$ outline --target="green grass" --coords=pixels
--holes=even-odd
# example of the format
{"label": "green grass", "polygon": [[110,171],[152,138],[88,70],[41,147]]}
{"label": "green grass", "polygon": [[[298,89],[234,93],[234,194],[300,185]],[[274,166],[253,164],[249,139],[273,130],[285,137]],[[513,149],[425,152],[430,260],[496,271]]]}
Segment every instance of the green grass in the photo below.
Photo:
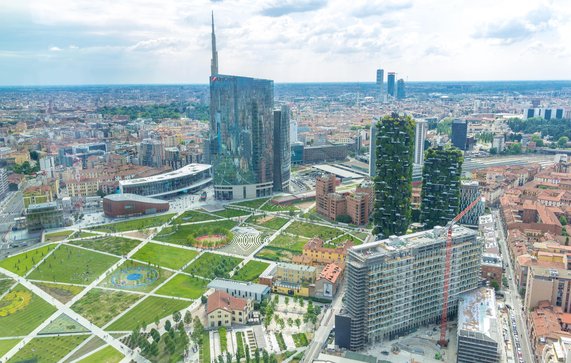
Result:
{"label": "green grass", "polygon": [[[159,276],[157,280],[147,285],[137,287],[123,288],[125,292],[131,291],[148,292],[152,290],[165,281],[169,277],[173,274],[173,272],[159,267],[154,267],[159,271]],[[142,263],[131,260],[127,260],[116,269],[113,273],[109,275],[98,285],[102,287],[115,288],[122,288],[118,287],[112,283],[113,276],[118,273],[122,270],[128,268],[143,266],[150,266],[146,263]]]}
{"label": "green grass", "polygon": [[241,353],[240,357],[245,357],[244,335],[244,333],[240,331],[238,332],[236,332],[237,350],[238,351]]}
{"label": "green grass", "polygon": [[260,209],[264,211],[275,212],[286,212],[284,211],[291,212],[299,212],[300,210],[294,206],[292,205],[280,205],[274,204],[270,201],[261,207]]}
{"label": "green grass", "polygon": [[324,247],[333,248],[334,248],[342,244],[347,240],[351,241],[354,245],[359,245],[363,243],[364,242],[360,239],[349,234],[344,234],[324,244]]}
{"label": "green grass", "polygon": [[297,254],[301,254],[303,250],[304,245],[310,240],[302,237],[298,237],[290,235],[280,234],[271,242],[270,242],[269,246],[289,251],[293,252]]}
{"label": "green grass", "polygon": [[294,341],[296,348],[304,347],[308,345],[309,343],[307,337],[305,333],[296,333],[298,334],[293,334],[292,337]]}
{"label": "green grass", "polygon": [[60,247],[56,250],[37,267],[28,277],[31,279],[48,281],[87,284],[93,281],[118,260],[118,258],[66,245],[60,245]]}
{"label": "green grass", "polygon": [[200,278],[192,277],[183,274],[179,274],[171,279],[158,290],[156,292],[157,294],[162,295],[173,296],[194,299],[201,297],[207,289],[208,281]]}
{"label": "green grass", "polygon": [[211,363],[210,352],[210,346],[209,333],[210,332],[206,331],[203,334],[203,342],[201,346],[198,348],[200,349],[199,354],[200,363]]}
{"label": "green grass", "polygon": [[297,221],[294,221],[285,231],[286,233],[290,233],[294,235],[298,235],[308,237],[308,238],[319,237],[324,240],[328,240],[339,236],[345,233],[344,231],[334,228],[315,224],[311,224]]}
{"label": "green grass", "polygon": [[268,198],[258,198],[260,199],[256,199],[234,203],[230,204],[233,205],[251,208],[256,209],[260,208],[260,206],[264,203],[270,199]]}
{"label": "green grass", "polygon": [[156,320],[172,314],[173,312],[182,310],[190,305],[190,301],[185,301],[149,296],[149,297],[133,308],[105,329],[109,331],[129,331],[144,323],[146,325]]}
{"label": "green grass", "polygon": [[281,332],[277,332],[279,333],[275,333],[275,336],[279,346],[281,352],[287,350],[287,347],[284,340],[283,336]]}
{"label": "green grass", "polygon": [[215,212],[212,214],[225,218],[229,218],[242,216],[251,214],[251,212],[242,210],[228,208],[224,209],[225,210]]}
{"label": "green grass", "polygon": [[227,332],[225,327],[221,326],[222,327],[218,328],[218,337],[220,337],[220,349],[222,352],[226,352],[228,349],[228,337],[226,334]]}
{"label": "green grass", "polygon": [[74,361],[80,359],[85,356],[91,354],[95,350],[108,344],[105,341],[94,335],[90,336],[92,337],[86,340],[82,346],[69,356],[66,362]]}
{"label": "green grass", "polygon": [[149,217],[133,219],[115,223],[92,227],[91,230],[99,231],[104,232],[122,232],[136,230],[143,230],[149,228],[160,226],[164,224],[170,220],[175,214],[166,214]]}
{"label": "green grass", "polygon": [[[29,303],[26,307],[7,316],[0,317],[0,336],[16,336],[27,335],[57,310],[54,307],[33,293]],[[24,291],[29,293],[31,292],[24,287],[18,284],[12,291]],[[8,303],[6,295],[0,302],[0,306],[4,306]]]}
{"label": "green grass", "polygon": [[283,249],[272,247],[265,247],[256,254],[255,257],[266,260],[278,262],[279,261],[286,262],[290,262],[294,254],[290,251]]}
{"label": "green grass", "polygon": [[152,243],[148,243],[133,255],[132,258],[153,264],[173,269],[179,269],[199,254],[198,252],[191,250]]}
{"label": "green grass", "polygon": [[222,220],[220,221],[194,225],[181,225],[174,227],[169,227],[162,230],[158,235],[154,237],[155,240],[175,244],[190,246],[201,245],[196,239],[198,237],[208,235],[221,234],[226,236],[226,244],[232,239],[232,233],[229,231],[238,224],[236,222],[229,220]]}
{"label": "green grass", "polygon": [[193,210],[188,210],[174,220],[173,224],[189,223],[207,221],[216,220],[220,219],[219,217],[210,215],[208,214]]}
{"label": "green grass", "polygon": [[0,295],[1,295],[9,289],[15,282],[14,280],[7,278],[5,279],[1,279],[0,282]]}
{"label": "green grass", "polygon": [[[247,223],[251,223],[257,225],[275,230],[278,230],[284,226],[288,221],[287,219],[275,216],[254,216],[249,218],[248,217]],[[268,217],[272,218],[266,221],[262,222],[261,221],[265,218],[270,218]]]}
{"label": "green grass", "polygon": [[75,320],[67,315],[63,313],[54,319],[45,327],[37,335],[57,334],[78,333],[84,333],[89,332],[87,328],[80,324]]}
{"label": "green grass", "polygon": [[66,303],[70,301],[73,297],[81,292],[85,288],[81,286],[68,285],[53,283],[38,282],[34,282],[35,286],[36,285],[61,302]]}
{"label": "green grass", "polygon": [[218,277],[228,277],[228,272],[235,268],[242,260],[241,258],[220,255],[207,252],[203,254],[183,271],[185,272],[211,279]]}
{"label": "green grass", "polygon": [[61,231],[55,232],[45,234],[44,239],[45,242],[54,242],[63,240],[73,234],[75,232],[72,230],[65,230]]}
{"label": "green grass", "polygon": [[53,250],[56,246],[54,243],[49,245],[45,245],[39,248],[28,251],[5,259],[0,262],[0,267],[4,268],[8,270],[21,276],[23,276],[31,269],[33,265],[41,260],[49,251]]}
{"label": "green grass", "polygon": [[60,360],[86,339],[90,335],[75,335],[71,336],[52,337],[34,338],[20,350],[9,362],[57,362]]}
{"label": "green grass", "polygon": [[98,238],[83,240],[79,240],[68,242],[71,244],[83,247],[105,252],[121,256],[125,255],[142,242],[141,241],[127,238],[111,236],[107,237],[103,236]]}
{"label": "green grass", "polygon": [[79,361],[79,363],[117,363],[123,359],[124,355],[111,346],[108,346],[94,353]]}
{"label": "green grass", "polygon": [[90,232],[82,231],[80,232],[76,232],[78,233],[74,234],[72,238],[74,239],[79,238],[83,238],[96,236],[100,236],[100,234]]}
{"label": "green grass", "polygon": [[19,343],[21,339],[10,339],[6,340],[0,340],[0,357],[2,357],[4,355],[18,343]]}
{"label": "green grass", "polygon": [[260,275],[270,264],[258,261],[251,260],[236,273],[232,278],[233,280],[248,281],[257,281]]}
{"label": "green grass", "polygon": [[72,309],[99,327],[103,326],[131,306],[142,297],[142,295],[123,292],[98,289],[92,289],[78,301],[73,304]]}

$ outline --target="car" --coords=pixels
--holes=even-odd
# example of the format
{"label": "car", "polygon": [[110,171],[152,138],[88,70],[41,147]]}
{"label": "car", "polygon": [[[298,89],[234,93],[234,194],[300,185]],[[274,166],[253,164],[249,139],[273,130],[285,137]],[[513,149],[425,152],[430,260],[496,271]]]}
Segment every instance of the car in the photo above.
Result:
{"label": "car", "polygon": [[389,352],[387,351],[382,351],[381,354],[388,356],[389,354]]}

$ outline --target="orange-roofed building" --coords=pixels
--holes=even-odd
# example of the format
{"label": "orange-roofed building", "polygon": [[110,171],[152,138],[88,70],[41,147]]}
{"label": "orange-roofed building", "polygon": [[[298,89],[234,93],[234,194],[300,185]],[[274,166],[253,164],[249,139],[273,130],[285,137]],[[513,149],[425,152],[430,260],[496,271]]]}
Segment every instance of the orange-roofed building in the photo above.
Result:
{"label": "orange-roofed building", "polygon": [[330,263],[323,268],[318,277],[315,283],[315,289],[313,295],[317,297],[330,299],[334,297],[336,294],[341,282],[343,270],[340,266],[334,263]]}
{"label": "orange-roofed building", "polygon": [[213,328],[222,326],[229,327],[233,324],[246,324],[250,316],[253,309],[253,305],[252,300],[234,297],[223,291],[216,291],[208,297],[207,304],[208,327]]}
{"label": "orange-roofed building", "polygon": [[570,318],[569,314],[563,313],[561,307],[553,306],[547,301],[541,301],[536,309],[529,313],[528,318],[528,323],[532,349],[537,362],[539,360],[546,345],[558,341],[560,337],[564,337],[571,338],[570,328],[568,323]]}

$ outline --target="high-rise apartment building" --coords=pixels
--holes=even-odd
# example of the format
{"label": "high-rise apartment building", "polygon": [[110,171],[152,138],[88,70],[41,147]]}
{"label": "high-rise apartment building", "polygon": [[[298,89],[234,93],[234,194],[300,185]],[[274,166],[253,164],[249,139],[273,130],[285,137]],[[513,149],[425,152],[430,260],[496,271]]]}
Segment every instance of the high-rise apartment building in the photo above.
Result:
{"label": "high-rise apartment building", "polygon": [[396,78],[396,73],[394,72],[389,72],[387,76],[387,94],[393,97],[395,97],[396,93],[395,94],[396,88],[395,90]]}
{"label": "high-rise apartment building", "polygon": [[411,116],[401,116],[394,113],[384,117],[377,123],[376,144],[376,176],[374,180],[375,184],[375,206],[373,216],[374,229],[373,233],[385,238],[395,234],[399,235],[405,233],[411,221],[412,172],[413,162],[415,124]]}
{"label": "high-rise apartment building", "polygon": [[384,83],[384,70],[382,69],[377,69],[376,74],[376,82],[377,88],[379,95],[379,100],[382,101],[383,101],[384,95],[383,89]]}
{"label": "high-rise apartment building", "polygon": [[268,196],[272,194],[273,187],[274,133],[274,104],[273,81],[253,78],[218,74],[218,69],[215,36],[213,27],[212,39],[213,55],[212,74],[210,78],[210,138],[208,143],[210,160],[213,170],[214,188],[215,198],[221,200],[243,199]]}
{"label": "high-rise apartment building", "polygon": [[327,216],[329,215],[329,194],[335,193],[336,187],[336,179],[335,175],[331,174],[328,174],[320,176],[316,179],[316,209],[317,213]]}
{"label": "high-rise apartment building", "polygon": [[4,168],[0,168],[0,201],[4,199],[6,196],[8,192],[9,188],[8,178],[6,170]]}
{"label": "high-rise apartment building", "polygon": [[453,121],[451,128],[452,133],[451,137],[452,145],[459,149],[463,151],[467,149],[467,142],[468,124],[467,120],[457,120],[459,119]]}
{"label": "high-rise apartment building", "polygon": [[[473,201],[477,199],[481,199],[481,195],[479,187],[479,182],[477,181],[462,180],[460,187],[460,204],[459,211],[462,211],[470,205]],[[485,208],[485,203],[481,201],[469,211],[460,219],[459,223],[464,224],[470,226],[478,226],[480,217],[484,214]]]}
{"label": "high-rise apartment building", "polygon": [[420,120],[415,120],[416,124],[415,125],[415,133],[414,156],[414,164],[423,165],[424,161],[424,146],[426,138],[426,134],[428,129],[428,125],[426,121],[419,119]]}
{"label": "high-rise apartment building", "polygon": [[273,139],[274,158],[273,163],[273,184],[274,182],[273,190],[280,192],[287,192],[289,187],[291,168],[290,128],[290,107],[283,105],[280,110],[274,110],[274,121],[273,130],[274,134]]}
{"label": "high-rise apartment building", "polygon": [[428,149],[425,154],[425,161],[423,169],[423,178],[421,194],[421,222],[424,223],[426,228],[432,228],[435,226],[444,226],[450,221],[459,213],[460,199],[460,181],[463,159],[461,151],[455,148],[448,148],[439,147]]}
{"label": "high-rise apartment building", "polygon": [[402,100],[406,98],[405,87],[405,83],[403,79],[399,79],[397,82],[396,87],[396,97],[398,100]]}
{"label": "high-rise apartment building", "polygon": [[369,176],[371,177],[375,177],[376,175],[376,146],[377,130],[376,125],[377,124],[373,123],[370,128],[370,134],[369,157]]}
{"label": "high-rise apartment building", "polygon": [[[336,317],[336,345],[352,350],[360,350],[369,344],[393,338],[420,326],[438,322],[442,316],[447,229],[439,227],[431,230],[400,236],[360,245],[349,249],[346,261],[346,276],[345,311]],[[450,263],[449,317],[457,311],[459,295],[472,290],[478,286],[480,278],[479,272],[482,250],[482,245],[477,239],[477,232],[461,226],[453,226],[452,237],[453,252]]]}
{"label": "high-rise apartment building", "polygon": [[159,140],[149,139],[144,139],[139,143],[138,148],[138,155],[139,165],[145,166],[156,167],[161,167],[164,157],[164,149],[162,144]]}

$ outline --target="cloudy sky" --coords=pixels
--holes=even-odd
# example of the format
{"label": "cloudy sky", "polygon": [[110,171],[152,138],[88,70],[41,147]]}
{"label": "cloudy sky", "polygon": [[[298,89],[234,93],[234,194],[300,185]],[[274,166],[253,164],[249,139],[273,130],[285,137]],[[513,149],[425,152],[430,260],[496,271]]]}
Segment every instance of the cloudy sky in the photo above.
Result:
{"label": "cloudy sky", "polygon": [[210,64],[210,10],[215,12],[221,73],[260,77],[282,82],[374,81],[376,68],[381,67],[411,81],[448,80],[514,80],[571,79],[571,0],[388,0],[38,0],[0,0],[0,85],[57,84],[148,83],[207,83]]}

